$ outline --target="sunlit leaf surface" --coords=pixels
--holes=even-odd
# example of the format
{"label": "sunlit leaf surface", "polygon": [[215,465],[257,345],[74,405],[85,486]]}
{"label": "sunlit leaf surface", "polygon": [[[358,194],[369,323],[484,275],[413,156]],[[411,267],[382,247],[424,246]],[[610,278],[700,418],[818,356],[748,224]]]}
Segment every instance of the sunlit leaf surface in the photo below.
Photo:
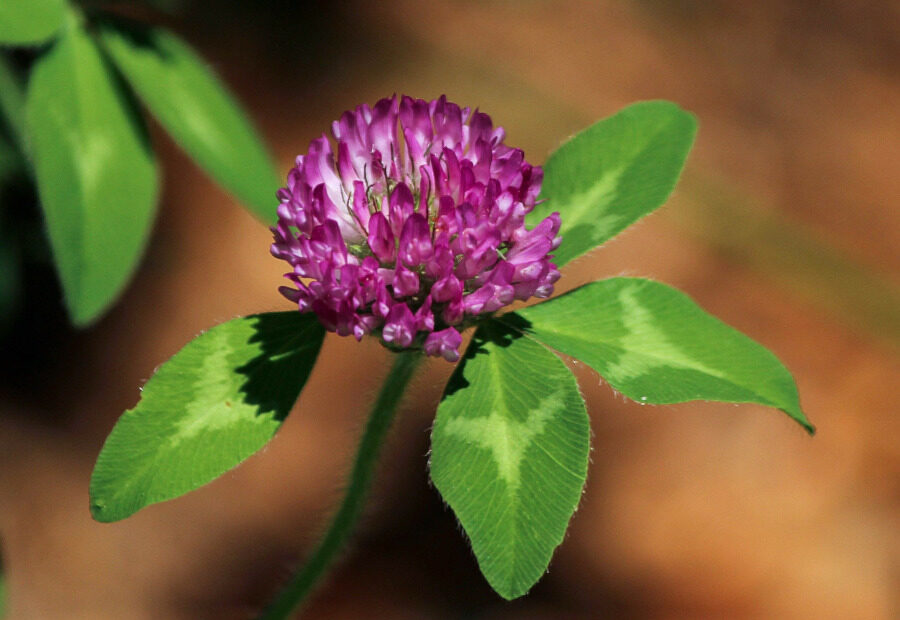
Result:
{"label": "sunlit leaf surface", "polygon": [[589,423],[574,377],[560,359],[539,344],[499,324],[490,322],[479,329],[466,355],[449,382],[432,430],[431,476],[441,495],[454,511],[468,536],[483,574],[497,592],[508,600],[523,595],[543,575],[578,503],[586,476],[590,438]]}
{"label": "sunlit leaf surface", "polygon": [[635,278],[614,278],[588,284],[557,298],[504,316],[501,320],[557,350],[589,365],[617,390],[638,402],[663,404],[697,400],[756,403],[780,408],[811,432],[813,428],[800,408],[796,386],[789,372],[770,351],[702,310],[684,293],[657,282]]}
{"label": "sunlit leaf surface", "polygon": [[599,246],[645,215],[662,205],[675,186],[696,133],[696,121],[692,114],[667,101],[648,101],[634,104],[578,133],[552,153],[544,167],[545,175],[540,198],[546,201],[537,205],[527,221],[532,226],[554,211],[560,212],[562,244],[554,253],[556,265],[561,266]]}

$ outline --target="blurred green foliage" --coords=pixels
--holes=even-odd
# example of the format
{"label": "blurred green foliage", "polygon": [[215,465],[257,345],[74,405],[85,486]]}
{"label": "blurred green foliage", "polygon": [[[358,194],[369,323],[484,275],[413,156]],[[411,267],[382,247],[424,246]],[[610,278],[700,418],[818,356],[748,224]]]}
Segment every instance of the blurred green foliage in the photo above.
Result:
{"label": "blurred green foliage", "polygon": [[34,63],[26,99],[26,135],[51,245],[72,321],[79,326],[95,321],[127,284],[143,251],[154,216],[158,191],[158,172],[143,122],[127,92],[123,92],[98,48],[75,14],[69,16],[55,45]]}
{"label": "blurred green foliage", "polygon": [[43,43],[54,35],[59,29],[63,20],[65,4],[63,0],[4,0],[0,5],[0,42],[7,45],[31,45]]}
{"label": "blurred green foliage", "polygon": [[[200,166],[266,223],[274,217],[278,176],[267,150],[234,97],[190,47],[166,30],[113,18],[97,8],[86,12],[61,0],[9,0],[0,5],[0,44],[11,46],[43,46],[0,53],[0,108],[6,140],[0,148],[0,184],[7,183],[22,162],[34,180],[68,313],[73,323],[82,327],[95,321],[109,309],[130,281],[146,245],[159,195],[159,179],[137,102],[143,102]],[[16,294],[16,251],[0,226],[0,268],[0,315],[10,314]],[[22,209],[5,195],[3,204]]]}

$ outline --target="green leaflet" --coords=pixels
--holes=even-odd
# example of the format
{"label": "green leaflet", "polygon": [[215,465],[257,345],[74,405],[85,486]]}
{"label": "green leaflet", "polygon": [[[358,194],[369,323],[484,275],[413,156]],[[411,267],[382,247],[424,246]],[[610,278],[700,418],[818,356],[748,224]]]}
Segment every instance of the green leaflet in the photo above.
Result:
{"label": "green leaflet", "polygon": [[9,45],[29,45],[43,43],[52,37],[61,27],[64,15],[64,0],[0,0],[0,44]]}
{"label": "green leaflet", "polygon": [[523,595],[543,575],[578,503],[586,476],[590,436],[588,416],[573,376],[559,358],[539,344],[492,320],[479,328],[465,356],[450,381],[438,410],[432,433],[431,478],[446,502],[451,506],[470,539],[482,573],[501,596],[510,599]]}
{"label": "green leaflet", "polygon": [[552,300],[505,315],[500,320],[532,336],[542,343],[591,366],[613,387],[638,402],[663,404],[697,400],[758,403],[781,409],[813,433],[814,429],[801,410],[796,387],[790,373],[770,351],[702,310],[684,293],[657,282],[635,278],[613,278],[588,284]]}
{"label": "green leaflet", "polygon": [[144,387],[139,404],[121,416],[101,451],[91,479],[91,510],[96,521],[118,521],[151,504],[171,499],[207,483],[246,459],[270,440],[292,408],[313,367],[325,333],[314,315],[292,311],[254,315],[226,322],[198,336],[161,367]]}
{"label": "green leaflet", "polygon": [[267,224],[274,222],[277,204],[275,193],[280,185],[279,177],[265,148],[239,105],[196,53],[175,35],[163,29],[107,24],[101,28],[101,41],[115,63],[142,100],[182,147],[223,186],[233,193]]}
{"label": "green leaflet", "polygon": [[11,140],[24,156],[25,153],[24,129],[25,103],[24,86],[11,63],[4,55],[0,54],[0,112],[3,117],[0,121],[0,137],[8,130]]}
{"label": "green leaflet", "polygon": [[72,321],[83,326],[104,312],[125,287],[140,258],[151,226],[157,198],[157,170],[142,122],[127,94],[123,92],[90,38],[73,15],[69,17],[57,43],[34,65],[26,100],[26,128],[40,196],[56,264]]}
{"label": "green leaflet", "polygon": [[675,186],[696,133],[696,118],[673,103],[662,101],[649,101],[634,104],[578,133],[552,153],[545,165],[540,204],[528,216],[528,225],[533,226],[555,210],[561,214],[563,242],[554,254],[554,261],[559,267],[597,247],[664,203]]}

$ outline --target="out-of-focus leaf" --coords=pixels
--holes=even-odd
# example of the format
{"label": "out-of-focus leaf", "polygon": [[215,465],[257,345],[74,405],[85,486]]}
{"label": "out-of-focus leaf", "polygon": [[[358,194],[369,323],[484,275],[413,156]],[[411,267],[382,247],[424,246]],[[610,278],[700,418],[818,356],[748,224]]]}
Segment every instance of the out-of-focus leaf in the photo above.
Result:
{"label": "out-of-focus leaf", "polygon": [[55,259],[72,321],[80,326],[89,323],[106,310],[126,286],[141,256],[152,223],[157,197],[157,169],[140,115],[75,15],[69,17],[56,44],[35,63],[28,89],[26,107],[26,127],[42,206]]}
{"label": "out-of-focus leaf", "polygon": [[164,364],[145,385],[138,405],[122,415],[104,445],[92,475],[90,489],[92,514],[96,520],[106,522],[121,520],[148,505],[175,498],[213,480],[260,449],[274,435],[290,411],[313,367],[325,333],[314,315],[290,311],[242,317],[217,326],[195,338]]}
{"label": "out-of-focus leaf", "polygon": [[277,204],[275,193],[279,186],[279,177],[264,146],[239,105],[196,53],[174,34],[160,28],[123,27],[110,24],[101,29],[101,39],[110,56],[140,97],[181,146],[222,185],[232,192],[267,224],[274,220]]}
{"label": "out-of-focus leaf", "polygon": [[20,171],[22,164],[22,159],[15,149],[0,131],[0,213],[3,209],[2,185],[10,178]]}
{"label": "out-of-focus leaf", "polygon": [[25,91],[20,80],[9,61],[4,55],[0,53],[0,110],[3,114],[4,124],[19,148],[24,155],[25,149]]}
{"label": "out-of-focus leaf", "polygon": [[64,0],[0,0],[0,44],[11,45],[29,45],[43,43],[52,37],[60,28],[63,21],[65,10]]}
{"label": "out-of-focus leaf", "polygon": [[637,402],[663,404],[699,400],[756,403],[781,409],[812,433],[814,429],[800,408],[796,386],[789,372],[769,350],[702,310],[684,293],[657,282],[635,278],[613,278],[588,284],[557,298],[503,316],[500,320],[523,331],[545,344],[590,366],[613,387]]}
{"label": "out-of-focus leaf", "polygon": [[696,118],[673,103],[662,101],[648,101],[634,104],[578,133],[552,153],[545,165],[541,197],[545,202],[539,203],[528,217],[529,224],[534,225],[554,211],[560,212],[562,244],[554,253],[555,263],[560,266],[592,250],[663,204],[674,188],[696,134]]}
{"label": "out-of-focus leaf", "polygon": [[578,503],[587,472],[590,433],[588,417],[574,377],[558,357],[539,344],[501,324],[491,322],[478,329],[466,355],[449,382],[438,411],[432,433],[431,479],[456,515],[470,539],[482,573],[497,592],[508,600],[522,595],[544,574],[555,548],[561,543],[570,519]]}
{"label": "out-of-focus leaf", "polygon": [[18,248],[13,240],[4,231],[0,229],[0,336],[7,326],[11,316],[15,309],[20,287],[20,260]]}

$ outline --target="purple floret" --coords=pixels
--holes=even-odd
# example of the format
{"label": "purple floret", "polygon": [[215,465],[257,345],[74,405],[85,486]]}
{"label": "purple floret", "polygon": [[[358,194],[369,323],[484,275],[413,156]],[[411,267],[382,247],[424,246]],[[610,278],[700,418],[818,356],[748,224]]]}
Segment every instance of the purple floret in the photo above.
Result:
{"label": "purple floret", "polygon": [[460,331],[484,315],[493,313],[516,300],[550,296],[559,273],[549,254],[559,246],[560,215],[553,213],[529,231],[523,219],[533,209],[541,184],[543,171],[525,162],[523,151],[505,146],[503,128],[494,128],[490,116],[447,101],[445,96],[430,102],[397,96],[346,112],[331,126],[337,149],[325,134],[311,142],[308,154],[298,156],[278,197],[280,201],[271,252],[293,266],[286,276],[295,286],[280,289],[303,312],[315,312],[325,327],[341,335],[377,334],[390,349],[423,348],[426,354],[455,361],[459,358]]}

